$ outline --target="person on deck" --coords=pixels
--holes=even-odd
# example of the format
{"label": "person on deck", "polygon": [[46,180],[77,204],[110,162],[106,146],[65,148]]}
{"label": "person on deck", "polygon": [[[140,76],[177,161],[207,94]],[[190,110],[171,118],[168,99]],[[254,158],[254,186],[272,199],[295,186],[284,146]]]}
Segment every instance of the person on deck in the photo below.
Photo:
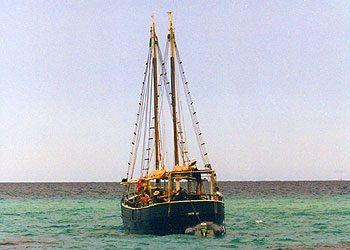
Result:
{"label": "person on deck", "polygon": [[[193,173],[192,174],[192,175],[196,180],[196,192],[197,194],[201,194],[202,192],[202,183],[201,174],[197,172]],[[197,160],[196,159],[192,159],[190,166],[191,170],[192,171],[198,171],[198,169],[196,165]]]}
{"label": "person on deck", "polygon": [[148,179],[146,182],[145,180],[142,184],[143,188],[143,192],[149,196],[150,196],[152,187],[151,188],[150,182]]}
{"label": "person on deck", "polygon": [[176,191],[175,190],[174,196],[174,200],[179,201],[187,199],[188,193],[187,191],[182,189],[182,187],[180,187],[180,189]]}
{"label": "person on deck", "polygon": [[142,197],[141,196],[140,201],[143,203],[141,205],[143,206],[148,205],[149,197],[145,192]]}
{"label": "person on deck", "polygon": [[162,198],[160,191],[156,190],[156,192],[155,190],[153,194],[153,198],[152,198],[154,203],[160,203],[165,201],[164,198],[163,196]]}

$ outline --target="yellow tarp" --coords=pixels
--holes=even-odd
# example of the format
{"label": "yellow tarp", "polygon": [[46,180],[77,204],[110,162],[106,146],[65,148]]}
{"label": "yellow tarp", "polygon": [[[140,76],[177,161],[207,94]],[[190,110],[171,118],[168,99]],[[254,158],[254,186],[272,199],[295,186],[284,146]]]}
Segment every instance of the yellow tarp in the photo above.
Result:
{"label": "yellow tarp", "polygon": [[162,177],[167,174],[167,172],[164,168],[163,170],[154,170],[149,174],[148,178],[153,179],[158,179]]}
{"label": "yellow tarp", "polygon": [[176,165],[178,166],[174,166],[173,170],[174,172],[189,171],[190,169],[190,167],[188,166],[180,166]]}

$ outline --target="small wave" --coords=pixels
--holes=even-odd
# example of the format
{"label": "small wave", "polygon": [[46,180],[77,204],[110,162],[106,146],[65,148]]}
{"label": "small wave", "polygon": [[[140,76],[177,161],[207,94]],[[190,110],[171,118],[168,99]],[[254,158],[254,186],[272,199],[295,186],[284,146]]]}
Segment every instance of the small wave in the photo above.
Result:
{"label": "small wave", "polygon": [[0,246],[3,247],[29,247],[32,245],[50,245],[57,244],[57,242],[40,241],[32,240],[12,240],[10,241],[0,241]]}

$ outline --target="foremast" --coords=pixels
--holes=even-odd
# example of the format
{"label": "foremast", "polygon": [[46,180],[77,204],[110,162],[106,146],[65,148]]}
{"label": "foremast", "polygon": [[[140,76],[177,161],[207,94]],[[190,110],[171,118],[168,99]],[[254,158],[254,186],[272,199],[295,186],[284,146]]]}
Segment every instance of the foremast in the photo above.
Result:
{"label": "foremast", "polygon": [[154,16],[152,16],[152,31],[151,36],[153,52],[152,53],[152,63],[153,75],[154,97],[154,125],[155,147],[155,169],[159,171],[160,155],[159,134],[159,128],[158,97],[158,91],[157,70],[157,42],[157,37],[155,31],[155,27]]}
{"label": "foremast", "polygon": [[171,87],[172,107],[173,129],[174,151],[174,166],[179,165],[179,155],[178,140],[177,121],[176,100],[176,96],[175,75],[175,68],[174,49],[175,51],[174,32],[172,24],[171,13],[172,12],[168,12],[169,28],[169,32],[168,37],[170,45],[170,56],[171,78]]}

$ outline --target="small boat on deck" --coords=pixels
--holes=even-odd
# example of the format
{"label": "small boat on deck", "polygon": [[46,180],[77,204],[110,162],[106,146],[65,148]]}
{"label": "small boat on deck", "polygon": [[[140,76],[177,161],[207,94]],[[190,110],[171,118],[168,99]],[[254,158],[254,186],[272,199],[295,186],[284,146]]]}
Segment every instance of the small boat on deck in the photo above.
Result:
{"label": "small boat on deck", "polygon": [[[183,233],[196,233],[195,225],[216,225],[215,230],[225,233],[224,224],[225,213],[223,196],[220,192],[216,179],[216,173],[210,163],[192,99],[175,39],[174,30],[170,13],[168,13],[169,23],[169,30],[165,52],[163,57],[160,49],[155,29],[154,17],[152,22],[148,54],[138,109],[128,167],[127,174],[121,183],[124,187],[121,203],[122,218],[124,227],[129,232],[136,233],[161,235]],[[191,159],[187,144],[193,142],[186,139],[185,124],[179,87],[181,83],[191,119],[195,137],[197,142],[202,163],[202,167],[197,167],[197,159]],[[166,116],[164,105],[167,100],[170,111],[168,115],[173,146],[170,154],[173,162],[169,164],[169,153],[166,147],[167,143],[165,139],[166,132],[165,125]],[[134,178],[135,167],[139,167],[141,176]],[[170,82],[167,75],[168,56],[170,64]]]}

